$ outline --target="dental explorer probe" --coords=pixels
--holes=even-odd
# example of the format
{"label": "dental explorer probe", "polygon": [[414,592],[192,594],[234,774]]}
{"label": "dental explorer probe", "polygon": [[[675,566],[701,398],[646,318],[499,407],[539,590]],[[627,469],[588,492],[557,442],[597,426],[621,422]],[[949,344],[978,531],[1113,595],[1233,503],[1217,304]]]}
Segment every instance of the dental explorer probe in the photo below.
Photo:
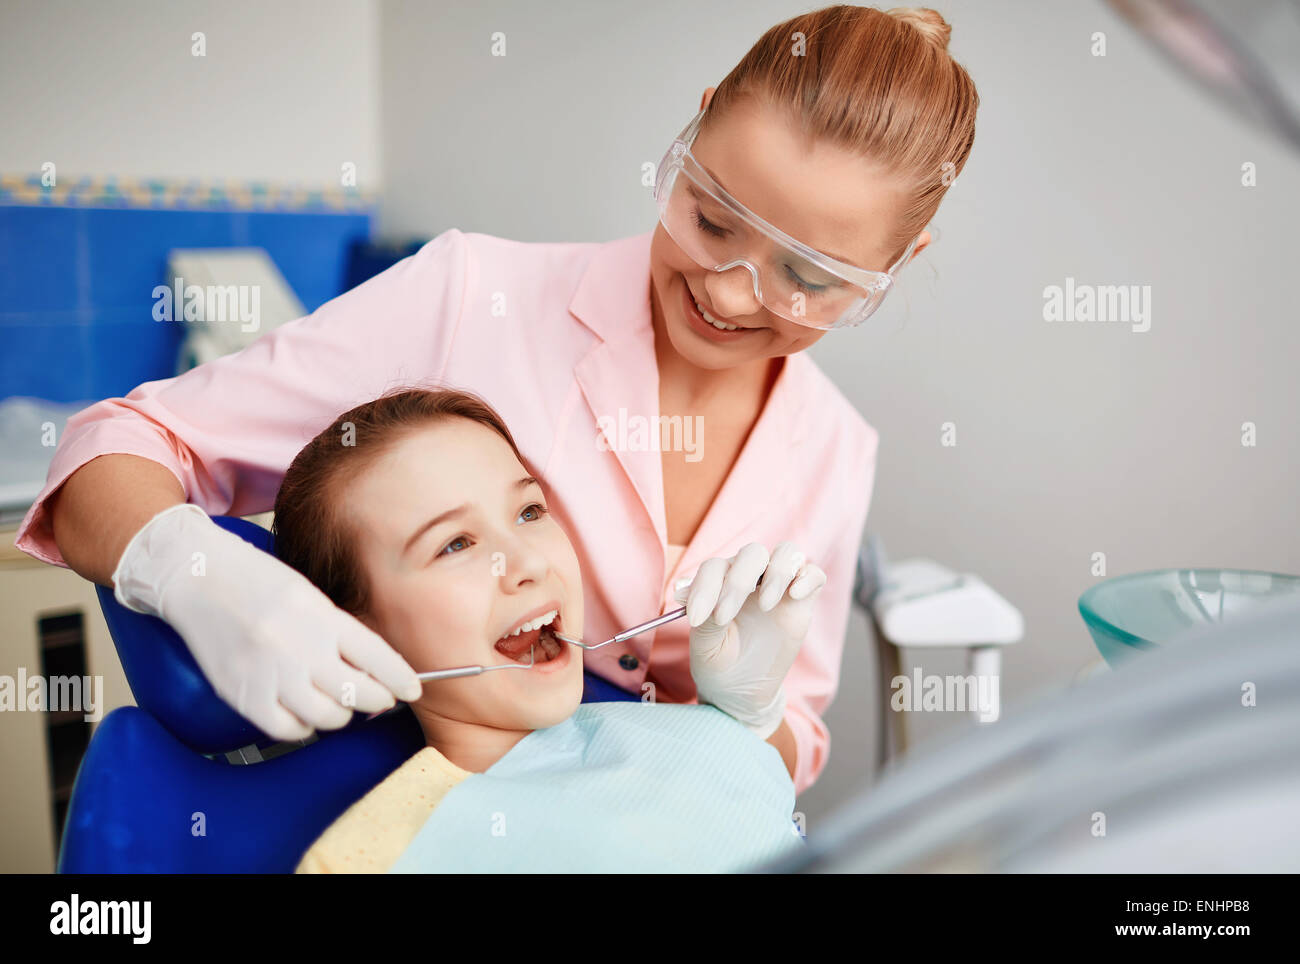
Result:
{"label": "dental explorer probe", "polygon": [[[489,670],[514,668],[521,669],[529,669],[535,664],[535,643],[530,649],[530,661],[526,664],[505,664],[493,666],[468,666],[416,674],[418,679],[423,682],[479,675]],[[369,721],[393,711],[400,706],[400,702],[388,710],[383,710],[367,715],[366,720]]]}
{"label": "dental explorer probe", "polygon": [[533,667],[535,660],[535,643],[530,649],[530,660],[528,664],[515,663],[486,666],[481,665],[453,668],[416,674],[418,679],[423,682],[479,675],[487,671],[503,669],[527,669]]}
{"label": "dental explorer probe", "polygon": [[588,644],[580,640],[554,632],[553,635],[558,639],[580,647],[586,650],[594,650],[613,643],[622,641],[655,628],[686,615],[687,610],[684,606],[678,609],[664,614],[649,621],[626,630],[603,642],[595,644]]}
{"label": "dental explorer probe", "polygon": [[[558,639],[580,647],[586,650],[594,650],[616,642],[622,641],[648,631],[686,615],[687,607],[682,607],[664,614],[644,623],[635,626],[603,642],[595,644],[588,644],[580,640],[553,631],[553,635]],[[759,576],[755,589],[761,587],[763,582],[763,576]]]}

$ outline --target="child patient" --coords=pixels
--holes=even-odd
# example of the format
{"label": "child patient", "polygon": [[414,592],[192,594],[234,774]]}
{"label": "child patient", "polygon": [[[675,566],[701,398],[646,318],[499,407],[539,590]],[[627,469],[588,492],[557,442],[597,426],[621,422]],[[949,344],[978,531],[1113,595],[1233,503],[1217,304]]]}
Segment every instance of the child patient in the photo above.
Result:
{"label": "child patient", "polygon": [[378,398],[343,414],[303,448],[286,473],[274,506],[276,554],[394,647],[417,672],[465,665],[535,665],[425,683],[422,697],[411,705],[428,744],[333,823],[303,856],[298,872],[563,871],[734,870],[799,849],[800,837],[791,820],[793,785],[778,751],[712,705],[624,702],[583,704],[582,649],[555,639],[554,631],[582,639],[583,596],[578,559],[568,537],[548,509],[547,494],[520,454],[500,417],[482,400],[463,392],[408,390]]}

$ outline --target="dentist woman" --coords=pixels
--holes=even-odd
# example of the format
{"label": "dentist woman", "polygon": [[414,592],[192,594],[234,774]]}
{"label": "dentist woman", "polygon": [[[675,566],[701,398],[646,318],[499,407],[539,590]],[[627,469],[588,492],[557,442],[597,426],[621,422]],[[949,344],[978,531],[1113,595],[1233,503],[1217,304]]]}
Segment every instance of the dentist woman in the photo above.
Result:
{"label": "dentist woman", "polygon": [[[973,82],[946,50],[950,28],[935,11],[834,6],[771,27],[719,85],[705,91],[698,113],[663,158],[656,181],[660,220],[652,232],[606,243],[527,244],[450,228],[394,267],[237,353],[91,406],[69,419],[43,490],[21,525],[17,547],[109,587],[126,606],[166,618],[178,631],[221,696],[269,735],[287,740],[347,724],[353,710],[374,711],[419,696],[413,670],[391,649],[289,568],[220,529],[208,517],[267,512],[293,454],[341,412],[395,387],[442,386],[475,391],[501,412],[578,551],[585,588],[585,639],[603,639],[679,604],[678,583],[698,570],[690,619],[584,655],[586,668],[627,690],[669,702],[714,702],[778,749],[799,793],[815,782],[827,763],[830,737],[821,717],[835,694],[858,551],[874,478],[877,435],[803,351],[825,336],[846,343],[882,302],[902,266],[931,242],[925,228],[971,152],[978,99]],[[767,564],[783,570],[782,588],[801,562],[793,547],[826,576],[803,639],[767,619],[771,599],[739,609]],[[703,429],[688,451],[660,450],[656,435],[623,429],[673,417]],[[740,656],[726,671],[692,656],[733,619],[740,630]]]}

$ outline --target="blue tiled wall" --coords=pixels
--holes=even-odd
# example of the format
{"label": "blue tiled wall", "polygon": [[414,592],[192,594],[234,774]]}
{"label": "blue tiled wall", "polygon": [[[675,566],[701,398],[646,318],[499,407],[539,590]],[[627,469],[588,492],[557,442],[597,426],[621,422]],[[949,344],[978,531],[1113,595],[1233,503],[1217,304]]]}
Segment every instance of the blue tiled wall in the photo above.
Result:
{"label": "blue tiled wall", "polygon": [[266,250],[309,312],[345,290],[350,246],[370,238],[371,221],[368,213],[248,211],[204,211],[14,205],[0,207],[0,396],[29,395],[57,401],[77,401],[123,395],[141,382],[172,376],[183,331],[179,325],[153,321],[153,286],[166,283],[167,251],[183,247],[260,247]]}

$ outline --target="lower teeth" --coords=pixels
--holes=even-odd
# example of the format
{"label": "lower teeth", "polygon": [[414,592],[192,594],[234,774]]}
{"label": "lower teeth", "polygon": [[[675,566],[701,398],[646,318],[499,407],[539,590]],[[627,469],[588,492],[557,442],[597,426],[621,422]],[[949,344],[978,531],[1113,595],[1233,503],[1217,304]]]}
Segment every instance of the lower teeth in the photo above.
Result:
{"label": "lower teeth", "polygon": [[535,663],[548,662],[554,659],[559,655],[560,645],[553,635],[544,631],[539,636],[535,659]]}
{"label": "lower teeth", "polygon": [[531,646],[531,659],[529,650],[525,650],[512,658],[517,662],[528,666],[530,662],[535,665],[548,662],[559,656],[562,649],[561,644],[548,629],[543,629],[536,642]]}

